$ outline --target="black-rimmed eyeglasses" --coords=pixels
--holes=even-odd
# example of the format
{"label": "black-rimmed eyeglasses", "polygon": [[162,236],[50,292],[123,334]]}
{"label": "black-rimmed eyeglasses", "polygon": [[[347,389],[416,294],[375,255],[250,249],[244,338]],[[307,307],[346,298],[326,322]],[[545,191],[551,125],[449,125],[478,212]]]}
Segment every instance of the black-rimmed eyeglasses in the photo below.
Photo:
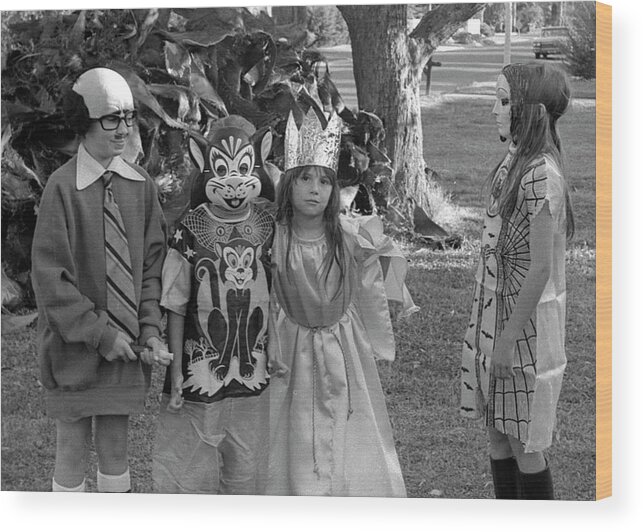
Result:
{"label": "black-rimmed eyeglasses", "polygon": [[120,125],[121,121],[124,121],[127,127],[132,127],[137,119],[137,110],[132,110],[119,114],[111,114],[103,116],[97,119],[91,119],[99,122],[103,130],[108,131],[116,130]]}

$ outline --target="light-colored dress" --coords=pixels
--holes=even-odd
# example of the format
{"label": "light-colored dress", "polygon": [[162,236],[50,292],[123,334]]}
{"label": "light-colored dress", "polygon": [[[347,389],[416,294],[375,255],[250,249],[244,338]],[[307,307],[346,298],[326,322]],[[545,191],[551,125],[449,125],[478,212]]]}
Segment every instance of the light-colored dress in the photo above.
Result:
{"label": "light-colored dress", "polygon": [[[556,416],[556,408],[566,363],[565,350],[565,318],[566,296],[565,275],[566,209],[563,177],[554,161],[548,156],[541,156],[532,163],[522,178],[514,211],[509,220],[503,220],[493,200],[487,209],[481,240],[481,255],[477,271],[471,315],[463,344],[462,360],[461,415],[473,418],[486,416],[486,424],[521,441],[527,452],[542,451],[551,445]],[[551,273],[536,309],[516,343],[517,354],[514,378],[497,379],[489,375],[491,358],[495,344],[512,312],[530,265],[530,223],[546,206],[552,216],[554,229],[553,258]],[[516,150],[513,146],[497,172],[493,182],[500,187]]]}
{"label": "light-colored dress", "polygon": [[345,281],[337,296],[333,297],[339,285],[339,270],[336,266],[331,270],[327,284],[320,280],[319,273],[327,248],[325,236],[311,241],[292,236],[288,269],[286,268],[287,228],[281,224],[277,226],[273,248],[273,282],[269,326],[269,359],[281,361],[290,368],[285,376],[271,378],[271,435],[268,495],[312,495],[405,497],[406,492],[375,361],[377,357],[393,361],[395,350],[387,297],[403,304],[403,314],[410,314],[415,308],[404,284],[407,266],[406,260],[388,237],[383,236],[381,223],[377,217],[343,218],[342,225],[348,252]]}

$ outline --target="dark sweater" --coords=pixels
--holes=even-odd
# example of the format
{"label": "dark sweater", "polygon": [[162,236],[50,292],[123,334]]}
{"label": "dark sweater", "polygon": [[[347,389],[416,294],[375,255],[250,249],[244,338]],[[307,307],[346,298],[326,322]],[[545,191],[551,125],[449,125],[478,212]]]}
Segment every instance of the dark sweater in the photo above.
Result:
{"label": "dark sweater", "polygon": [[[83,390],[96,382],[103,356],[112,349],[117,332],[108,322],[106,311],[106,295],[103,208],[104,187],[100,179],[81,191],[76,188],[76,156],[54,172],[47,182],[40,205],[32,249],[32,278],[39,314],[38,333],[42,385],[51,390]],[[112,185],[128,236],[136,297],[139,303],[140,343],[144,344],[149,337],[161,335],[161,314],[159,305],[161,271],[165,253],[165,223],[158,199],[156,185],[143,169],[132,165],[146,181],[132,181],[115,174]]]}

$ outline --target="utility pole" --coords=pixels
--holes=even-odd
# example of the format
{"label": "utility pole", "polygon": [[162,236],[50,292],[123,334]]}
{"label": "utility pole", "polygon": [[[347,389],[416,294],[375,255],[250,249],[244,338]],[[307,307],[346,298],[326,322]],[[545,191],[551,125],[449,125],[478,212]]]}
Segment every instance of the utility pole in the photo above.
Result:
{"label": "utility pole", "polygon": [[505,40],[504,45],[503,66],[509,64],[511,61],[511,42],[512,20],[512,2],[505,2]]}
{"label": "utility pole", "polygon": [[442,63],[438,61],[433,61],[433,56],[431,55],[424,69],[424,73],[426,76],[426,84],[425,95],[429,95],[430,91],[431,75],[432,68],[435,66],[442,66]]}
{"label": "utility pole", "polygon": [[560,7],[560,21],[559,25],[562,26],[566,25],[565,22],[565,2],[561,2]]}

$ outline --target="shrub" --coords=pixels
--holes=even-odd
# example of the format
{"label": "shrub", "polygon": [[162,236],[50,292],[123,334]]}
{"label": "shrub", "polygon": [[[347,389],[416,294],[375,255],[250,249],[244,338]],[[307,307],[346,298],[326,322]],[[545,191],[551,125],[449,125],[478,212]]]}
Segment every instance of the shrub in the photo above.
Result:
{"label": "shrub", "polygon": [[571,75],[577,76],[586,79],[594,79],[596,76],[596,62],[595,47],[596,35],[595,31],[596,25],[596,12],[594,3],[586,2],[580,2],[574,5],[571,15],[568,19],[570,32],[570,39],[565,61]]}
{"label": "shrub", "polygon": [[494,35],[495,33],[494,29],[488,24],[483,22],[481,25],[480,30],[481,34],[485,37],[490,37]]}
{"label": "shrub", "polygon": [[533,28],[541,27],[543,24],[544,17],[542,5],[534,4],[530,5],[526,4],[518,4],[517,19],[516,23],[521,33],[528,33]]}
{"label": "shrub", "polygon": [[325,6],[312,6],[310,12],[310,17],[308,25],[308,29],[318,36],[317,46],[331,46],[351,43],[347,26],[339,10],[334,5],[327,5]]}
{"label": "shrub", "polygon": [[472,34],[466,31],[459,31],[452,36],[454,42],[460,44],[470,44],[474,42],[474,38]]}

